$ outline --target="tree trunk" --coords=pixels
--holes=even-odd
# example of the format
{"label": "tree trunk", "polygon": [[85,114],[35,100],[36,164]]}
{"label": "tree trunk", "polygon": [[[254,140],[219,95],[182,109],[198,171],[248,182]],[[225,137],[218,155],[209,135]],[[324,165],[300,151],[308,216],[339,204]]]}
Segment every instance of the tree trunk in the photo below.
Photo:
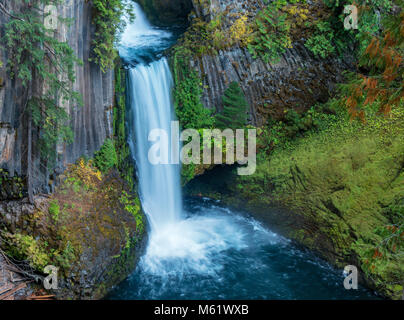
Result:
{"label": "tree trunk", "polygon": [[[33,82],[31,79],[28,90],[27,103],[25,110],[27,112],[27,122],[28,120],[27,129],[27,181],[28,197],[30,204],[34,204],[33,190],[32,161],[32,111],[29,105],[32,99],[33,95]],[[34,80],[34,73],[32,73],[32,77]]]}
{"label": "tree trunk", "polygon": [[27,132],[28,136],[28,140],[27,159],[27,179],[28,195],[29,203],[34,204],[33,194],[32,179],[32,129],[32,117],[31,110],[29,110],[28,113],[28,128]]}

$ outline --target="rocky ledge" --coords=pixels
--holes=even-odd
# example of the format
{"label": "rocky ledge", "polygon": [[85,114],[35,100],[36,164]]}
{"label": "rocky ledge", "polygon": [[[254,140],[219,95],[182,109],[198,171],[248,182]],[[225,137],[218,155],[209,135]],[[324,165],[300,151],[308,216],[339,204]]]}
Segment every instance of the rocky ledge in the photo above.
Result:
{"label": "rocky ledge", "polygon": [[115,285],[125,279],[134,269],[138,259],[141,255],[145,245],[146,235],[146,220],[141,210],[139,200],[131,192],[125,181],[115,172],[103,175],[89,163],[81,159],[78,164],[70,166],[64,175],[59,178],[63,181],[52,196],[36,196],[34,204],[30,204],[27,199],[0,203],[0,245],[7,254],[17,260],[23,261],[41,275],[47,265],[53,265],[59,268],[58,289],[50,292],[60,299],[101,299]]}

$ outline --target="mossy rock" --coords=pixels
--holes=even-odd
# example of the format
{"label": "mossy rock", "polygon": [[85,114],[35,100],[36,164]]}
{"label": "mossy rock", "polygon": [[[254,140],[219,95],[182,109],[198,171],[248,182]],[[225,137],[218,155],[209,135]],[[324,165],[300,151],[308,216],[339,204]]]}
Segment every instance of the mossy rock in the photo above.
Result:
{"label": "mossy rock", "polygon": [[[401,238],[395,247],[391,245],[384,250],[382,255],[376,254],[389,234],[387,227],[403,225],[404,199],[404,112],[402,108],[397,110],[388,118],[381,117],[369,118],[366,125],[341,122],[333,128],[295,140],[291,146],[277,148],[269,155],[258,154],[257,169],[254,175],[241,177],[236,175],[235,168],[215,168],[209,173],[190,182],[186,188],[188,195],[211,196],[221,199],[225,204],[249,211],[253,216],[267,224],[271,229],[299,242],[340,268],[352,263],[361,270],[360,275],[368,286],[388,298],[401,299],[404,276],[404,245]],[[397,213],[397,208],[401,208],[401,217]]]}
{"label": "mossy rock", "polygon": [[3,246],[9,254],[20,260],[26,260],[37,272],[42,272],[46,265],[53,265],[59,268],[59,289],[51,292],[61,299],[99,299],[106,295],[109,290],[123,280],[133,271],[145,245],[146,220],[140,206],[140,201],[131,191],[129,187],[116,171],[103,175],[89,163],[80,160],[78,164],[70,166],[64,175],[64,180],[51,197],[37,205],[33,213],[22,216],[18,226],[25,226],[11,232],[2,232]]}
{"label": "mossy rock", "polygon": [[21,199],[24,193],[25,185],[23,178],[16,176],[10,178],[8,171],[0,168],[0,201],[13,200]]}

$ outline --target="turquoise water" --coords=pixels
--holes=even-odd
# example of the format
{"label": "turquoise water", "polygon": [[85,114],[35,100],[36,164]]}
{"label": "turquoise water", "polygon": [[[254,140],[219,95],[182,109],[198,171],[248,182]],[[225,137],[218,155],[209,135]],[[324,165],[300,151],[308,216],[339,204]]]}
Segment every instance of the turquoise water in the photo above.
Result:
{"label": "turquoise water", "polygon": [[[221,206],[217,202],[206,199],[188,199],[184,202],[188,220],[203,227],[209,226],[210,230],[206,235],[215,234],[218,238],[206,240],[208,244],[202,248],[195,247],[195,257],[190,250],[183,255],[169,254],[160,256],[160,263],[153,262],[145,256],[134,273],[110,293],[108,299],[215,299],[378,299],[374,294],[360,285],[358,290],[346,290],[343,285],[344,276],[342,270],[335,269],[312,253],[298,247],[290,241],[266,229],[255,220]],[[213,225],[206,223],[210,218]]]}

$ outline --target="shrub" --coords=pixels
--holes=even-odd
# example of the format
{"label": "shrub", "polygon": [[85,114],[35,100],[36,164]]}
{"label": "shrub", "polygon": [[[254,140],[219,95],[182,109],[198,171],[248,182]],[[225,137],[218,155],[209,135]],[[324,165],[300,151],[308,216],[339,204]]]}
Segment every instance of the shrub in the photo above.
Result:
{"label": "shrub", "polygon": [[312,36],[306,41],[305,45],[309,50],[313,52],[313,54],[322,58],[325,58],[334,53],[335,49],[333,43],[334,35],[333,30],[328,22],[321,21],[316,24],[316,30]]}
{"label": "shrub", "polygon": [[42,271],[44,267],[48,265],[52,261],[47,253],[45,246],[31,236],[18,233],[13,234],[5,233],[1,235],[3,235],[7,241],[6,244],[6,251],[14,258],[18,260],[22,260],[29,261],[30,265],[37,270]]}
{"label": "shrub", "polygon": [[288,2],[284,0],[278,0],[273,2],[263,9],[257,16],[255,22],[253,37],[252,41],[248,45],[248,49],[254,58],[261,57],[266,62],[279,60],[281,55],[286,51],[286,48],[291,48],[291,38],[289,34],[290,29],[290,25],[287,21],[287,13],[282,13],[279,9]]}
{"label": "shrub", "polygon": [[50,202],[49,209],[48,208],[49,213],[55,221],[58,221],[60,210],[59,204],[57,200],[55,200]]}
{"label": "shrub", "polygon": [[94,163],[97,168],[103,173],[109,172],[108,171],[113,168],[117,166],[118,162],[117,156],[113,140],[109,139],[106,139],[103,145],[100,150],[95,153],[94,158]]}
{"label": "shrub", "polygon": [[191,69],[188,64],[191,57],[190,50],[183,46],[179,46],[175,48],[174,61],[174,74],[175,86],[174,90],[175,110],[181,125],[184,129],[192,128],[196,129],[203,128],[209,128],[213,126],[214,118],[211,117],[212,111],[204,107],[201,101],[203,91],[202,86],[202,81],[197,72]]}

